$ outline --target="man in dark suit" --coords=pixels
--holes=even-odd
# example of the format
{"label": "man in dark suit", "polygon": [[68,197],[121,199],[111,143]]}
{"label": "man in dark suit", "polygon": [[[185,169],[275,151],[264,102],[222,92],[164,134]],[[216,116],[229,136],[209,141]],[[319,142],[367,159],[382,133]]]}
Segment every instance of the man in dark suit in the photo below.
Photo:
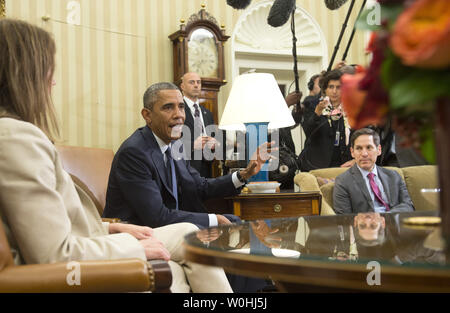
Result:
{"label": "man in dark suit", "polygon": [[352,156],[355,160],[355,165],[342,174],[336,177],[333,193],[333,205],[334,209],[337,214],[368,212],[377,212],[381,213],[390,212],[404,212],[415,211],[405,184],[400,176],[397,172],[376,166],[376,159],[381,154],[380,137],[374,130],[368,128],[364,128],[354,132],[350,140],[350,149]]}
{"label": "man in dark suit", "polygon": [[141,113],[146,122],[146,126],[138,129],[123,143],[115,155],[112,165],[109,179],[104,217],[115,217],[135,224],[156,227],[179,222],[190,222],[202,228],[240,221],[235,215],[208,214],[203,204],[203,200],[210,198],[236,195],[247,179],[259,172],[260,168],[270,156],[270,144],[264,144],[256,158],[250,162],[246,169],[232,174],[212,179],[207,179],[201,176],[184,158],[181,141],[177,140],[181,137],[185,116],[185,105],[181,93],[175,85],[170,83],[157,83],[148,88],[144,96],[144,106]]}
{"label": "man in dark suit", "polygon": [[[202,177],[208,178],[212,178],[212,160],[205,157],[203,150],[205,146],[213,151],[217,148],[220,148],[218,142],[215,138],[208,136],[206,130],[208,126],[215,124],[212,113],[206,108],[199,104],[199,98],[201,91],[201,77],[196,73],[190,72],[183,75],[180,87],[183,94],[183,99],[185,103],[185,125],[190,129],[190,165],[198,171]],[[219,132],[216,136],[222,136],[222,132],[217,129],[215,133]],[[187,143],[188,142],[184,141],[186,147]]]}
{"label": "man in dark suit", "polygon": [[[204,179],[184,158],[183,145],[179,139],[182,135],[185,119],[185,103],[177,86],[171,83],[158,83],[149,87],[144,95],[144,106],[141,113],[147,125],[138,129],[124,142],[116,153],[112,165],[108,184],[106,204],[103,216],[119,218],[130,223],[155,227],[181,222],[190,222],[202,228],[241,221],[238,217],[231,215],[208,214],[202,201],[208,198],[229,196],[237,194],[248,178],[258,173],[262,166],[270,157],[270,144],[266,143],[259,147],[260,153],[255,153],[246,169],[213,179]],[[262,280],[233,275],[227,275],[234,292],[254,292],[263,288],[267,284]]]}

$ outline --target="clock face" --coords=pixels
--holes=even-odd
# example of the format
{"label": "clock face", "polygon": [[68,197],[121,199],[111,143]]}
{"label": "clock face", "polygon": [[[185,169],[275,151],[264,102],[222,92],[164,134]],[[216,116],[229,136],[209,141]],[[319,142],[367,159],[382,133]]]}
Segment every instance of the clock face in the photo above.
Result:
{"label": "clock face", "polygon": [[218,51],[214,35],[209,31],[203,28],[199,28],[194,31],[192,35],[188,44],[188,61],[189,71],[198,73],[202,77],[218,77]]}

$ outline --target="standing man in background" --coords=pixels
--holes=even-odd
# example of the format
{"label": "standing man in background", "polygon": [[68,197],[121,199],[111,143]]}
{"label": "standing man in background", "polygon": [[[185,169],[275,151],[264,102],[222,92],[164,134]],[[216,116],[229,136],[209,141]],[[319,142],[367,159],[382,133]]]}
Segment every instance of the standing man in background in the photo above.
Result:
{"label": "standing man in background", "polygon": [[[214,138],[207,135],[206,128],[210,125],[214,125],[214,121],[212,113],[207,109],[199,104],[199,97],[201,93],[201,78],[197,73],[189,72],[182,76],[180,88],[183,94],[183,99],[186,105],[185,114],[186,114],[185,125],[189,128],[191,132],[190,136],[191,144],[190,154],[191,158],[190,165],[198,171],[202,177],[208,178],[212,178],[212,161],[205,158],[203,150],[206,147],[213,152],[219,147],[219,142]],[[217,135],[223,135],[221,133]]]}

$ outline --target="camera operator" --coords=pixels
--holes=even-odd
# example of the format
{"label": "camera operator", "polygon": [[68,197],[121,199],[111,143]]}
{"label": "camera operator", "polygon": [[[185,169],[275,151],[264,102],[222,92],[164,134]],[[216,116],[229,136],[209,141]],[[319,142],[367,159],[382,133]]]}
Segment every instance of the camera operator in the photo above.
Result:
{"label": "camera operator", "polygon": [[325,73],[320,79],[320,84],[322,96],[321,99],[313,111],[305,111],[303,126],[306,136],[305,146],[299,158],[302,171],[309,171],[315,169],[333,167],[348,167],[352,166],[354,161],[351,158],[349,147],[350,128],[341,103],[341,86],[340,79],[343,73],[338,69]]}

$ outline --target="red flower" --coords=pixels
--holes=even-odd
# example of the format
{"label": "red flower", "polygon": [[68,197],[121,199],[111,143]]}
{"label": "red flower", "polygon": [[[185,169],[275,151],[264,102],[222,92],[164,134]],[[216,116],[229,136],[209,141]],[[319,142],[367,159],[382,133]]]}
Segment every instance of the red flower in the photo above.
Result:
{"label": "red flower", "polygon": [[341,93],[342,101],[351,129],[357,129],[371,125],[381,125],[384,123],[384,119],[388,110],[386,98],[369,96],[377,87],[373,90],[368,90],[370,91],[360,89],[360,84],[367,74],[363,72],[352,75],[346,74],[341,77]]}
{"label": "red flower", "polygon": [[379,126],[383,125],[386,115],[389,110],[389,98],[385,89],[383,88],[380,76],[380,69],[385,57],[384,52],[387,46],[387,36],[382,34],[377,34],[373,33],[368,49],[373,53],[373,57],[370,66],[367,71],[359,69],[356,75],[344,75],[341,79],[341,93],[343,105],[351,128],[356,129],[371,125],[375,125]]}
{"label": "red flower", "polygon": [[405,65],[426,68],[445,68],[450,66],[450,0],[417,0],[399,16],[393,30],[390,45],[397,56],[399,56]]}

